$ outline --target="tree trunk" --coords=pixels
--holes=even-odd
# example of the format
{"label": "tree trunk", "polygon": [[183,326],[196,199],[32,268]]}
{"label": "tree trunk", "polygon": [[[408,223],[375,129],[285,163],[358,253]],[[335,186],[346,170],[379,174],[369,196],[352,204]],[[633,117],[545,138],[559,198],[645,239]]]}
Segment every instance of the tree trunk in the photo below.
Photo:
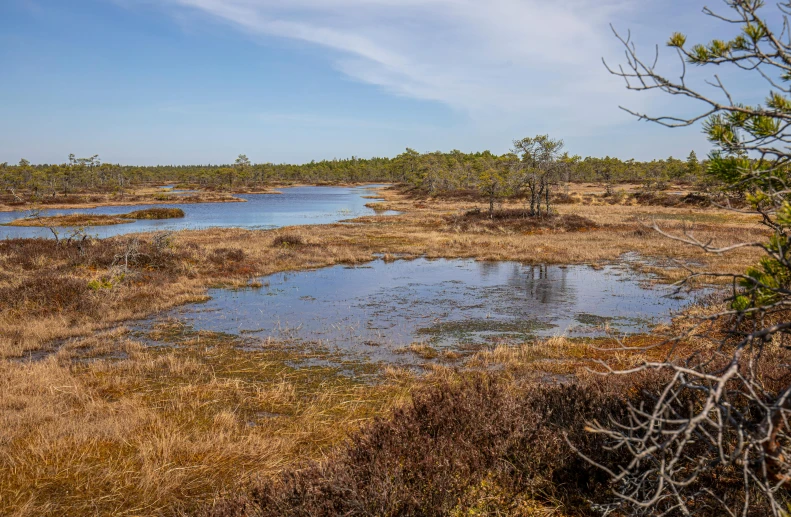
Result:
{"label": "tree trunk", "polygon": [[535,185],[532,184],[529,186],[531,199],[530,204],[530,214],[531,216],[535,215],[536,196]]}
{"label": "tree trunk", "polygon": [[545,213],[548,217],[550,214],[550,199],[551,195],[550,190],[550,186],[551,185],[547,184],[545,192],[545,195],[546,207]]}
{"label": "tree trunk", "polygon": [[489,209],[490,220],[491,219],[493,219],[494,202],[495,200],[494,191],[493,188],[490,192]]}

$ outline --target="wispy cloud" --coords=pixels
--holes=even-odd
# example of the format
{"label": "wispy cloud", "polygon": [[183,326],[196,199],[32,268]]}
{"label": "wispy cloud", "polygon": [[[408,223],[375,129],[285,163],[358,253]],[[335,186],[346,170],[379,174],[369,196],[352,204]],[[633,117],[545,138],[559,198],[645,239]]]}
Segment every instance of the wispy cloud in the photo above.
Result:
{"label": "wispy cloud", "polygon": [[637,0],[462,0],[161,0],[168,5],[203,13],[251,34],[294,39],[324,47],[335,66],[351,78],[379,86],[396,95],[440,102],[471,114],[472,118],[491,120],[499,118],[512,122],[529,117],[545,126],[591,126],[624,119],[616,107],[623,94],[622,86],[601,67],[601,56],[614,54],[615,44],[607,24],[629,10]]}
{"label": "wispy cloud", "polygon": [[394,131],[415,132],[430,130],[440,130],[435,126],[424,124],[413,124],[393,122],[386,120],[375,120],[353,117],[324,116],[308,113],[286,113],[264,112],[257,115],[258,119],[267,123],[276,124],[280,127],[290,125],[296,127],[318,129],[382,129]]}

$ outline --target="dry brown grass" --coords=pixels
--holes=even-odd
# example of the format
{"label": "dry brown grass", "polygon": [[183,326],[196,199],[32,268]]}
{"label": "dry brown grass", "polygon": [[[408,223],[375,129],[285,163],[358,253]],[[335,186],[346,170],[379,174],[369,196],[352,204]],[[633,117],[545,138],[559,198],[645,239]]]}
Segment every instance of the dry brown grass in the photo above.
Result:
{"label": "dry brown grass", "polygon": [[129,206],[153,204],[183,204],[233,202],[244,202],[245,200],[234,196],[230,193],[202,191],[185,195],[175,194],[154,187],[143,187],[130,192],[104,193],[80,193],[39,198],[30,198],[20,202],[9,199],[4,202],[0,199],[0,212],[27,210],[38,208],[55,209],[69,209],[92,208],[103,206]]}
{"label": "dry brown grass", "polygon": [[31,227],[71,227],[94,226],[103,226],[132,223],[132,220],[119,216],[95,214],[72,214],[68,215],[58,215],[54,216],[21,218],[8,223],[7,226]]}
{"label": "dry brown grass", "polygon": [[[453,224],[454,217],[483,205],[471,200],[422,202],[392,190],[383,190],[379,208],[402,211],[402,216],[361,218],[353,223],[259,231],[225,229],[179,232],[164,241],[155,234],[57,246],[50,241],[0,242],[0,428],[0,515],[176,515],[258,476],[268,476],[306,458],[318,458],[367,420],[403,402],[415,381],[408,373],[360,365],[360,378],[342,376],[336,368],[297,367],[300,359],[325,353],[283,348],[241,350],[239,342],[215,335],[161,328],[178,346],[160,349],[145,347],[117,325],[177,305],[203,299],[207,285],[252,286],[256,277],[282,271],[367,262],[379,254],[389,257],[468,258],[546,263],[599,264],[618,261],[624,253],[634,252],[647,259],[632,264],[672,281],[684,272],[673,261],[719,272],[741,271],[756,260],[756,253],[746,249],[724,257],[708,255],[646,232],[637,221],[656,219],[677,232],[685,219],[693,220],[698,237],[723,244],[754,237],[759,230],[754,219],[720,210],[618,205],[557,205],[560,215],[582,215],[597,226],[583,232],[550,227],[538,232],[495,228],[472,232]],[[558,339],[483,352],[467,361],[469,369],[502,369],[529,379],[582,373],[585,361],[597,354],[591,341]],[[127,264],[120,257],[133,246],[142,254]],[[625,365],[644,357],[636,352],[619,358]],[[471,498],[491,496],[483,484]],[[434,353],[418,346],[410,353]],[[434,376],[450,375],[438,366]],[[379,379],[378,383],[362,383],[362,379]],[[550,511],[543,503],[535,511]]]}
{"label": "dry brown grass", "polygon": [[69,227],[104,226],[131,223],[135,220],[148,219],[162,219],[181,218],[185,216],[183,210],[176,208],[151,208],[118,215],[88,214],[78,214],[58,215],[42,217],[28,217],[18,219],[6,224],[10,226],[31,227]]}
{"label": "dry brown grass", "polygon": [[377,384],[366,384],[331,367],[297,368],[286,363],[303,361],[303,355],[275,347],[259,351],[240,350],[233,341],[212,334],[190,335],[179,341],[179,348],[152,349],[130,339],[122,330],[74,341],[46,360],[23,363],[0,361],[0,425],[4,430],[0,444],[0,514],[23,516],[68,515],[172,515],[195,508],[219,492],[243,485],[255,477],[276,473],[297,459],[317,458],[367,420],[399,403],[409,392],[411,376],[394,375]]}
{"label": "dry brown grass", "polygon": [[405,347],[394,350],[395,354],[404,354],[411,353],[425,360],[429,360],[434,359],[440,356],[440,352],[435,348],[426,343],[413,343]]}
{"label": "dry brown grass", "polygon": [[139,210],[120,215],[118,216],[125,219],[146,220],[156,220],[178,218],[182,218],[186,216],[183,210],[179,208],[150,208],[148,209]]}

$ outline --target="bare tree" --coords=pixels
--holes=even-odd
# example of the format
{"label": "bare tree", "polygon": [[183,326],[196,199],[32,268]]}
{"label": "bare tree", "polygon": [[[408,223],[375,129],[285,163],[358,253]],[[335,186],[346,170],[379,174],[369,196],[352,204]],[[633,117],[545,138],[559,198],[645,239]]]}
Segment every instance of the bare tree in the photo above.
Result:
{"label": "bare tree", "polygon": [[[691,272],[683,284],[702,276],[729,276],[733,287],[722,311],[694,321],[688,332],[668,339],[665,359],[622,371],[601,363],[610,375],[626,375],[653,370],[667,373],[669,381],[651,403],[631,406],[626,420],[589,423],[589,430],[606,438],[609,449],[627,455],[627,462],[598,466],[610,473],[617,498],[604,512],[625,511],[631,515],[789,515],[791,426],[791,370],[787,364],[788,336],[791,329],[791,191],[788,186],[791,135],[788,130],[791,119],[791,33],[787,16],[791,13],[791,2],[779,3],[770,16],[762,0],[724,0],[729,14],[719,14],[707,8],[703,12],[741,31],[731,39],[687,47],[685,35],[674,34],[667,43],[680,58],[680,76],[675,81],[658,73],[659,47],[650,61],[641,59],[630,37],[616,34],[625,47],[626,65],[607,69],[626,80],[627,89],[642,91],[656,90],[700,102],[704,109],[692,117],[658,116],[626,110],[640,118],[671,127],[684,127],[700,122],[716,149],[710,156],[709,173],[748,193],[747,202],[773,236],[721,246],[700,239],[690,230],[675,235],[653,225],[663,236],[718,254],[749,246],[764,251],[760,263],[742,274],[724,275]],[[716,74],[708,83],[712,94],[705,94],[689,84],[687,65],[731,67],[754,73],[770,92],[764,105],[751,106],[737,102]],[[683,341],[692,337],[705,337],[713,346],[693,353],[684,352]]]}
{"label": "bare tree", "polygon": [[47,228],[52,233],[56,243],[60,243],[60,235],[58,231],[51,225],[45,223],[42,217],[40,208],[34,208],[29,211],[26,218],[36,220],[39,225]]}
{"label": "bare tree", "polygon": [[123,249],[114,256],[113,267],[122,265],[121,271],[127,274],[130,270],[130,263],[134,263],[141,255],[140,248],[140,240],[137,238],[131,238],[124,241]]}

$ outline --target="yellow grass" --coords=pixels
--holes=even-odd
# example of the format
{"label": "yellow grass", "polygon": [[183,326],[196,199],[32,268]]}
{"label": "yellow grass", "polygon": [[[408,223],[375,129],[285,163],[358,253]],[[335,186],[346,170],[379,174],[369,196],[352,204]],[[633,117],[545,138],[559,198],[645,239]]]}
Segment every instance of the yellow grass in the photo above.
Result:
{"label": "yellow grass", "polygon": [[171,515],[194,508],[220,492],[240,486],[253,477],[275,473],[296,461],[317,458],[364,422],[407,397],[412,377],[403,374],[387,376],[378,384],[366,384],[328,368],[296,368],[285,363],[300,360],[297,353],[279,351],[244,351],[209,334],[182,344],[178,349],[149,349],[118,331],[74,343],[45,360],[26,363],[0,362],[0,425],[4,429],[0,449],[0,514],[23,516],[64,515]]}

